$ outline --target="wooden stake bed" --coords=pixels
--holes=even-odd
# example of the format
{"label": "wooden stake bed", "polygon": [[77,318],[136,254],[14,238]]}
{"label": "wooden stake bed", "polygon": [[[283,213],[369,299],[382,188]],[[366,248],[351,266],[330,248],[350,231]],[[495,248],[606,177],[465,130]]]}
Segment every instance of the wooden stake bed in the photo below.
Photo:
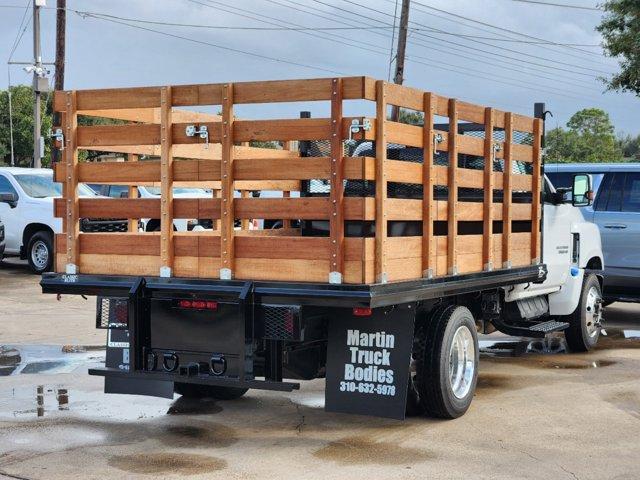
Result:
{"label": "wooden stake bed", "polygon": [[[64,219],[64,233],[56,236],[56,271],[69,273],[363,284],[403,281],[525,266],[540,263],[541,177],[540,165],[542,121],[365,77],[193,85],[56,92],[53,109],[63,114],[64,149],[61,162],[55,165],[55,180],[64,184],[64,196],[55,201],[55,215]],[[234,117],[234,106],[245,103],[326,102],[330,118],[248,120]],[[129,233],[83,234],[77,228],[81,218],[131,219]],[[130,185],[129,198],[77,198],[78,182]],[[95,150],[125,153],[129,162],[78,163],[78,150]],[[344,101],[375,102],[376,118],[343,117]],[[422,113],[425,122],[419,126],[390,121],[387,113],[392,105]],[[174,218],[213,220],[213,230],[180,232],[172,229]],[[211,188],[211,198],[173,198],[173,188],[183,185]],[[160,232],[132,232],[138,218],[160,219]],[[161,198],[137,198],[136,186],[153,185],[161,188]],[[82,126],[79,116],[119,119],[121,124]],[[323,153],[309,157],[291,149],[292,141],[325,147],[306,150]],[[253,220],[281,220],[282,229],[252,229]],[[221,116],[184,110],[184,107],[213,106],[221,111]],[[253,141],[281,143],[282,149],[251,147]],[[255,191],[281,191],[277,198],[260,198]],[[207,133],[208,137],[187,134],[188,126]],[[324,191],[312,191],[315,184],[327,185]]]}

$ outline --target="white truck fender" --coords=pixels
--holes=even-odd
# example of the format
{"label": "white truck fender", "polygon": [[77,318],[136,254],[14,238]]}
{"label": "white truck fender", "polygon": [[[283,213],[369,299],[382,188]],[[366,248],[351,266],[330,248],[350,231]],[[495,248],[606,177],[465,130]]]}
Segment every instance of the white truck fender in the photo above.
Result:
{"label": "white truck fender", "polygon": [[583,268],[571,266],[571,274],[567,276],[566,280],[559,291],[552,293],[548,295],[549,307],[549,312],[551,316],[558,315],[569,315],[573,313],[579,304],[585,272]]}

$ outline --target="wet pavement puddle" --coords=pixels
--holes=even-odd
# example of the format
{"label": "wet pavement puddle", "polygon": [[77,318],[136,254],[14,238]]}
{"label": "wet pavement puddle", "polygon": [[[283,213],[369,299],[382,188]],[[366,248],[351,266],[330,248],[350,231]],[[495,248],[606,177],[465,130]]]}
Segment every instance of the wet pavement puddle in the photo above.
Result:
{"label": "wet pavement puddle", "polygon": [[433,453],[423,449],[401,446],[396,442],[375,441],[364,436],[350,436],[332,442],[314,452],[314,456],[321,459],[333,461],[344,465],[363,464],[398,465],[406,464],[411,465],[415,463],[430,460],[435,457]]}
{"label": "wet pavement puddle", "polygon": [[90,367],[104,365],[105,353],[105,348],[74,346],[32,345],[21,345],[19,346],[0,346],[0,376],[24,374],[37,374],[44,373],[49,374],[70,373],[80,367]]}
{"label": "wet pavement puddle", "polygon": [[225,460],[209,456],[194,454],[179,454],[167,452],[160,453],[149,453],[142,455],[137,454],[129,455],[120,455],[112,456],[108,461],[109,466],[131,473],[142,474],[159,474],[168,473],[186,475],[193,475],[222,470],[228,467]]}

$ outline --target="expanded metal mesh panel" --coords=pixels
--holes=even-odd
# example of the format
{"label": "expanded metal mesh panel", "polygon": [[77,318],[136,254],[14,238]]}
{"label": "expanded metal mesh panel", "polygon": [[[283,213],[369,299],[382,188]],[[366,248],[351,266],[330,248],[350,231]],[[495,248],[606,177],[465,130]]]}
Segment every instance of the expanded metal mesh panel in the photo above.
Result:
{"label": "expanded metal mesh panel", "polygon": [[123,297],[103,297],[99,296],[97,299],[96,320],[96,328],[107,329],[126,329],[128,326],[128,299]]}
{"label": "expanded metal mesh panel", "polygon": [[292,340],[296,339],[297,326],[300,316],[300,307],[293,306],[262,305],[262,314],[264,322],[264,338],[275,340]]}

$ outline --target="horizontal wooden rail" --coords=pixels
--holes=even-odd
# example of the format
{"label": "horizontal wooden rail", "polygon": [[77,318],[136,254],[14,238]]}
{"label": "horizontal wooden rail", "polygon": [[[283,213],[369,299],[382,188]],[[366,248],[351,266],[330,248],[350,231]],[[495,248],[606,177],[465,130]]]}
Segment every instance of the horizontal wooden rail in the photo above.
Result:
{"label": "horizontal wooden rail", "polygon": [[[236,91],[234,98],[235,104],[312,101],[327,100],[331,99],[331,79],[323,79],[268,81],[260,82],[239,82],[234,84]],[[78,91],[78,108],[80,114],[82,110],[155,108],[160,106],[160,87],[137,87],[133,88],[125,88],[86,90]],[[222,84],[200,84],[198,85],[177,85],[172,87],[173,106],[221,105],[222,101]],[[344,99],[367,99],[371,100],[375,98],[374,81],[367,77],[345,77],[343,81]],[[63,92],[54,92],[54,111],[64,112],[66,108]]]}
{"label": "horizontal wooden rail", "polygon": [[[389,198],[387,200],[387,219],[391,221],[418,221],[422,220],[422,200]],[[459,201],[459,210],[457,214],[457,221],[483,221],[483,203],[479,202],[469,202]],[[512,206],[512,220],[531,220],[531,204],[524,203],[520,204],[513,203]],[[448,202],[443,200],[438,200],[434,202],[435,204],[435,220],[443,221],[447,220],[448,210]],[[492,218],[496,220],[502,220],[502,203],[494,203],[492,206]]]}

